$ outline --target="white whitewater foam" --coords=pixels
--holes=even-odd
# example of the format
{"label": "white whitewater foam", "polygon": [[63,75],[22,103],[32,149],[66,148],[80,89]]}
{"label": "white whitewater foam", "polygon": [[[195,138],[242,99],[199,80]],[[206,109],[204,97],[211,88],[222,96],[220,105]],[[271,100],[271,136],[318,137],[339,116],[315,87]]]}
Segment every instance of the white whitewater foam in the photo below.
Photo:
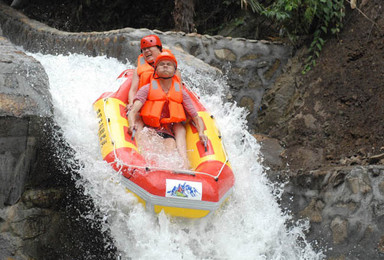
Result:
{"label": "white whitewater foam", "polygon": [[66,140],[76,152],[76,157],[85,165],[78,171],[83,179],[78,185],[83,185],[87,194],[92,197],[96,205],[105,216],[104,229],[110,229],[116,246],[124,259],[293,259],[323,259],[322,253],[314,251],[311,245],[305,242],[305,231],[309,225],[304,222],[288,228],[287,223],[291,218],[283,213],[276,201],[273,188],[265,176],[263,167],[257,162],[260,158],[260,146],[247,130],[244,109],[230,103],[223,103],[222,98],[226,81],[222,79],[205,78],[196,74],[194,68],[180,66],[184,78],[189,78],[188,83],[201,97],[202,102],[213,114],[222,133],[223,139],[236,179],[233,195],[223,208],[211,216],[200,220],[190,220],[172,219],[163,214],[155,215],[144,210],[132,195],[126,193],[123,186],[119,184],[119,176],[101,157],[97,135],[98,123],[92,104],[103,92],[116,91],[119,85],[115,78],[130,65],[119,62],[115,59],[103,57],[89,57],[81,55],[57,56],[37,54],[30,54],[42,63],[49,77],[51,91],[53,98],[55,120],[62,129]]}

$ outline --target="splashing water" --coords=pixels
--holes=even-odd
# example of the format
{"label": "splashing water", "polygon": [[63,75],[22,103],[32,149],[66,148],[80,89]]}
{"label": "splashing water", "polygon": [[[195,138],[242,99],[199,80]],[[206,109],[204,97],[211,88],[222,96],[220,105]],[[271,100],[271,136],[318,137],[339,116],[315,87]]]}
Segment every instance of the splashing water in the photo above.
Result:
{"label": "splashing water", "polygon": [[[162,168],[175,169],[180,169],[184,166],[184,162],[182,158],[177,150],[176,145],[173,150],[166,149],[166,147],[163,143],[164,139],[158,135],[154,129],[150,128],[144,127],[141,133],[141,140],[137,139],[138,145],[140,148],[140,152],[144,158],[148,165]],[[161,145],[152,145],[154,144],[163,144]]]}
{"label": "splashing water", "polygon": [[260,159],[259,145],[247,130],[244,110],[231,103],[223,103],[222,96],[225,91],[225,80],[198,75],[193,67],[181,67],[182,73],[188,84],[201,98],[202,102],[214,116],[223,137],[223,141],[236,178],[234,190],[230,200],[216,213],[206,218],[196,220],[172,219],[161,213],[157,215],[144,210],[135,197],[125,191],[118,181],[120,177],[101,157],[97,133],[98,123],[92,104],[103,92],[116,91],[121,82],[116,81],[116,77],[125,69],[132,66],[128,64],[123,64],[114,59],[103,57],[89,57],[81,55],[57,56],[37,54],[30,54],[42,63],[49,77],[50,89],[53,99],[55,121],[62,128],[65,139],[76,152],[77,159],[85,166],[78,171],[83,180],[79,180],[79,185],[83,185],[86,193],[91,196],[97,206],[104,215],[104,228],[109,230],[123,259],[292,259],[323,259],[323,253],[314,251],[310,244],[306,242],[304,234],[309,224],[303,221],[289,228],[286,224],[291,218],[283,213],[276,201],[272,185],[265,176],[263,167],[258,163]]}

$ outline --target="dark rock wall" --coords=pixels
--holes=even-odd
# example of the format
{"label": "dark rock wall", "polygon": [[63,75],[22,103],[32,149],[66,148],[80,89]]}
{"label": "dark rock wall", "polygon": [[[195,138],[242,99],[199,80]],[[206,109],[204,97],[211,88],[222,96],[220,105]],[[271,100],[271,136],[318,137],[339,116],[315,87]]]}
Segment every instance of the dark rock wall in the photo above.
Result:
{"label": "dark rock wall", "polygon": [[[65,159],[73,157],[73,153],[62,139],[60,135],[60,130],[52,121],[53,113],[48,78],[41,64],[37,61],[12,45],[8,39],[3,36],[0,29],[0,259],[84,259],[85,255],[91,259],[115,259],[115,250],[113,244],[108,235],[108,231],[101,233],[101,216],[98,220],[97,211],[90,200],[82,194],[81,190],[76,189],[75,179],[77,164],[68,167]],[[96,221],[83,219],[82,214],[89,211],[96,215]]]}
{"label": "dark rock wall", "polygon": [[36,150],[39,145],[39,138],[44,127],[44,119],[52,117],[52,107],[48,79],[46,74],[40,63],[18,50],[5,38],[0,36],[0,122],[1,126],[0,135],[0,176],[1,180],[0,193],[0,207],[6,205],[12,205],[19,199],[22,193],[26,178],[36,159]]}
{"label": "dark rock wall", "polygon": [[340,167],[318,170],[292,177],[285,188],[286,192],[283,197],[282,205],[287,208],[301,218],[309,219],[311,223],[311,229],[308,235],[309,241],[317,241],[319,247],[325,249],[329,259],[384,259],[384,224],[383,220],[384,214],[384,166],[351,166],[349,167]]}

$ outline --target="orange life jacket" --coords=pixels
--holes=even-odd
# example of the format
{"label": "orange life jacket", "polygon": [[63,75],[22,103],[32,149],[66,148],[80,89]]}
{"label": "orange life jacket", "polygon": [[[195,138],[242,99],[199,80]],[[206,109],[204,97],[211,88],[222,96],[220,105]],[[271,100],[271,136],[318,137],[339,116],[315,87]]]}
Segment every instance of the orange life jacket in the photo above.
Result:
{"label": "orange life jacket", "polygon": [[[141,115],[143,120],[145,124],[154,127],[159,127],[162,125],[172,123],[181,122],[186,120],[186,115],[182,103],[183,99],[182,90],[182,86],[180,82],[177,77],[173,77],[172,81],[172,85],[170,89],[167,94],[163,90],[158,79],[152,79],[150,84],[148,96],[146,101],[143,106],[141,110]],[[168,102],[169,114],[169,118],[161,118],[161,116],[164,106]]]}
{"label": "orange life jacket", "polygon": [[[150,83],[154,72],[154,67],[145,61],[143,54],[141,54],[138,56],[137,65],[137,71],[139,78],[139,82],[138,89],[142,88],[141,87]],[[167,49],[163,49],[163,51],[171,53],[171,51]]]}
{"label": "orange life jacket", "polygon": [[138,89],[139,89],[143,86],[150,83],[151,78],[154,72],[154,68],[148,63],[145,60],[143,54],[141,54],[138,56],[137,65],[137,71],[139,78],[139,82]]}

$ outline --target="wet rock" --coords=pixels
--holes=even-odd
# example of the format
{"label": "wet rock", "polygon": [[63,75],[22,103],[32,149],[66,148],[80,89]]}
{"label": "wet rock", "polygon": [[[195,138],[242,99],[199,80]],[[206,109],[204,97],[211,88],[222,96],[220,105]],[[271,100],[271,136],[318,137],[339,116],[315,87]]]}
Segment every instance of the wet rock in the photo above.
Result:
{"label": "wet rock", "polygon": [[377,163],[382,160],[384,159],[384,153],[380,153],[382,154],[375,155],[370,157],[368,161],[370,163],[368,164],[373,164]]}
{"label": "wet rock", "polygon": [[315,171],[305,172],[299,175],[290,175],[290,182],[286,185],[282,200],[283,208],[289,208],[298,217],[308,219],[311,223],[311,228],[306,236],[310,240],[316,240],[323,249],[332,248],[327,254],[328,259],[337,258],[341,255],[356,256],[359,260],[361,255],[365,259],[381,259],[381,253],[377,251],[377,246],[382,247],[384,207],[382,198],[384,193],[384,175],[374,175],[373,172],[380,172],[384,170],[384,165],[370,166],[326,167]]}
{"label": "wet rock", "polygon": [[333,243],[335,244],[339,244],[343,242],[347,237],[347,221],[338,217],[337,217],[332,221],[330,226],[333,233]]}
{"label": "wet rock", "polygon": [[14,47],[6,38],[0,36],[0,124],[2,125],[0,133],[0,208],[6,205],[11,205],[18,201],[24,189],[24,185],[27,176],[30,172],[36,160],[36,151],[39,145],[39,139],[44,128],[44,121],[52,117],[52,110],[51,97],[49,91],[49,87],[48,78],[41,64],[31,57],[26,55],[22,52]]}
{"label": "wet rock", "polygon": [[282,157],[284,150],[284,148],[280,145],[278,140],[276,139],[271,138],[265,135],[256,134],[252,136],[254,136],[260,144],[261,146],[260,150],[262,155],[263,160],[262,162],[265,166],[269,167],[274,170],[280,169],[284,167],[284,162]]}
{"label": "wet rock", "polygon": [[323,201],[319,200],[312,199],[309,205],[302,211],[298,214],[304,218],[308,218],[311,222],[315,222],[320,223],[322,222],[322,216],[321,214],[323,209],[325,205]]}

